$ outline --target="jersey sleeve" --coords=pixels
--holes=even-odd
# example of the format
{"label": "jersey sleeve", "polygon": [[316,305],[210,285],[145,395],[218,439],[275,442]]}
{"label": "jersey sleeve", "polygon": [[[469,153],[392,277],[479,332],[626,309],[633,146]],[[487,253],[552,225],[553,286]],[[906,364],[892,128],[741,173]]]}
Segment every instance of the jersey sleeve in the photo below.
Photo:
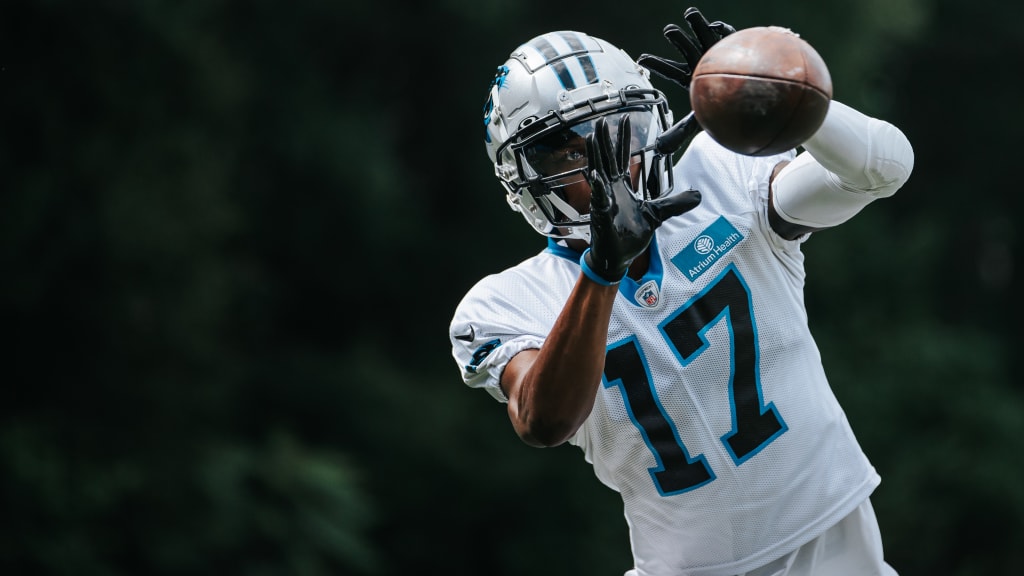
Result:
{"label": "jersey sleeve", "polygon": [[498,401],[509,401],[500,387],[500,379],[506,365],[516,354],[526,349],[540,349],[560,311],[561,305],[558,299],[560,290],[552,289],[550,282],[545,290],[523,270],[512,269],[483,279],[470,290],[456,308],[449,330],[452,354],[459,368],[463,381],[472,388],[482,388]]}

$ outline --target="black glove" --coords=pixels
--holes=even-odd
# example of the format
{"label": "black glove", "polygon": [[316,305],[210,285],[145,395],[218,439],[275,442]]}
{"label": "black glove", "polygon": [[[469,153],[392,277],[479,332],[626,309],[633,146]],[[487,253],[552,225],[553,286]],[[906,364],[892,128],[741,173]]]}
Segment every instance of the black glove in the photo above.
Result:
{"label": "black glove", "polygon": [[663,35],[682,55],[686,62],[681,62],[643,53],[638,59],[638,63],[653,73],[678,85],[688,91],[692,77],[692,73],[703,54],[720,40],[736,31],[732,26],[720,21],[709,23],[697,8],[691,7],[684,12],[684,18],[690,30],[689,34],[676,24],[669,24],[663,28]]}
{"label": "black glove", "polygon": [[648,201],[639,200],[634,194],[629,168],[631,131],[628,114],[622,114],[618,129],[618,143],[613,143],[608,119],[604,117],[598,119],[593,133],[587,136],[586,143],[592,187],[590,221],[591,235],[590,248],[584,252],[581,262],[584,272],[593,280],[608,284],[617,283],[624,277],[631,262],[647,248],[658,226],[667,219],[687,212],[700,204],[701,196],[697,190],[689,190]]}
{"label": "black glove", "polygon": [[[685,32],[679,25],[669,24],[663,30],[663,35],[682,55],[686,62],[681,62],[643,53],[638,59],[638,63],[654,74],[673,82],[688,92],[692,77],[692,73],[703,54],[712,46],[727,35],[735,32],[735,28],[721,21],[709,23],[696,7],[689,7],[683,15],[691,32]],[[658,154],[669,155],[686,148],[692,140],[702,129],[691,112],[657,139],[655,150]]]}

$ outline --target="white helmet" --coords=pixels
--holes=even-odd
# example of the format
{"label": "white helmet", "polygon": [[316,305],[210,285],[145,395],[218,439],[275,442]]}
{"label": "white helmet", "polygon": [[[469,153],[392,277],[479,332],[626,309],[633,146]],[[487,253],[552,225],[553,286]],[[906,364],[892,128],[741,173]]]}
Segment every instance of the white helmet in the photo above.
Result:
{"label": "white helmet", "polygon": [[[653,162],[655,139],[671,125],[672,119],[665,96],[650,84],[648,71],[640,66],[622,50],[603,40],[575,31],[560,31],[543,34],[518,47],[498,70],[491,85],[484,112],[486,150],[495,167],[495,173],[506,189],[508,202],[541,234],[555,238],[580,238],[590,241],[589,214],[580,214],[566,202],[562,190],[564,186],[589,178],[584,139],[592,131],[597,117],[608,116],[614,131],[622,114],[629,113],[632,132],[632,163],[641,165],[637,197],[648,199],[653,194],[668,194],[672,187],[671,161]],[[658,191],[647,190],[652,170],[657,170]]]}

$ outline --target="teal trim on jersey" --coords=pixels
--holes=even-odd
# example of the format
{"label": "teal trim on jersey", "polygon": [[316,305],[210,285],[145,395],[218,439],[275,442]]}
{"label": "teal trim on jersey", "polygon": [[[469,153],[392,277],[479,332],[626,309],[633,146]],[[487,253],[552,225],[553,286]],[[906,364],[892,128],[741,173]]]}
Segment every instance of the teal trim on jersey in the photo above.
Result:
{"label": "teal trim on jersey", "polygon": [[694,241],[670,260],[691,281],[695,281],[717,261],[745,238],[723,215],[698,235]]}
{"label": "teal trim on jersey", "polygon": [[[636,306],[650,308],[656,307],[660,296],[660,291],[664,275],[664,267],[655,235],[652,239],[650,246],[652,256],[648,270],[639,280],[634,280],[627,275],[618,283],[618,290],[627,300]],[[546,252],[575,262],[579,264],[582,253],[565,246],[556,243],[554,239],[549,237]],[[646,287],[642,292],[641,287]],[[642,303],[639,299],[645,299]]]}
{"label": "teal trim on jersey", "polygon": [[565,246],[558,244],[555,239],[548,237],[547,240],[547,247],[544,251],[555,255],[578,263],[582,253]]}

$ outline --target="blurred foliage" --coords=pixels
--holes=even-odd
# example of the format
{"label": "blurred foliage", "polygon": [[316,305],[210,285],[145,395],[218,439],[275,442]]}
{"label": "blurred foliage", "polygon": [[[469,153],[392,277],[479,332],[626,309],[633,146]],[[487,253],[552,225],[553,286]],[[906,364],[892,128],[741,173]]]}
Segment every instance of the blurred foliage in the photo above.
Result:
{"label": "blurred foliage", "polygon": [[[0,573],[11,574],[138,575],[259,574],[621,574],[629,565],[629,545],[618,497],[598,482],[575,448],[531,450],[517,440],[499,403],[462,385],[450,357],[446,322],[471,283],[543,248],[543,241],[506,207],[481,146],[480,111],[493,70],[519,42],[551,29],[578,29],[612,40],[630,53],[671,53],[659,30],[687,5],[651,0],[624,4],[605,0],[565,7],[535,0],[369,3],[218,0],[213,2],[8,0],[0,9],[0,318],[6,331],[0,437]],[[787,25],[813,44],[830,64],[837,98],[897,123],[916,145],[916,171],[904,191],[807,243],[807,305],[834,388],[884,481],[874,497],[888,556],[903,576],[1012,572],[1023,535],[1024,398],[1011,362],[1021,317],[1018,263],[1022,240],[1012,217],[1022,211],[1005,163],[991,158],[1016,144],[1024,116],[1006,72],[1022,69],[1021,5],[982,0],[967,8],[948,0],[829,0],[809,6],[739,1],[701,7],[707,16],[740,26]],[[678,116],[687,111],[686,94],[664,85]]]}

